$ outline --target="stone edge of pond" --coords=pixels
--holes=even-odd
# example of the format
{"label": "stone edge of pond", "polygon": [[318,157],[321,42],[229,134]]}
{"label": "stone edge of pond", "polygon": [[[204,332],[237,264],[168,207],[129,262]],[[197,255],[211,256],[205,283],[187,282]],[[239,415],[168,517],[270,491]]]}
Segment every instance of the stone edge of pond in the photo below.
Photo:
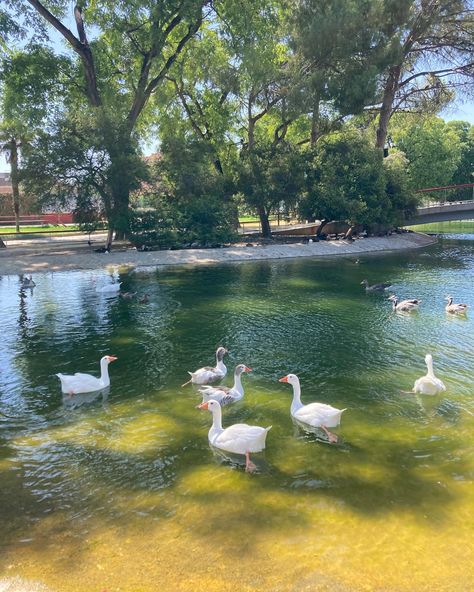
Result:
{"label": "stone edge of pond", "polygon": [[133,249],[108,253],[75,252],[69,248],[59,252],[16,253],[14,248],[7,252],[2,250],[0,261],[0,275],[12,275],[24,273],[33,273],[87,270],[125,266],[135,268],[155,268],[186,265],[212,265],[226,263],[308,257],[319,259],[342,256],[374,255],[426,247],[438,242],[435,237],[417,232],[408,232],[401,234],[394,234],[384,237],[363,238],[350,242],[344,240],[274,245],[261,245],[247,246],[242,244],[226,248],[139,252]]}

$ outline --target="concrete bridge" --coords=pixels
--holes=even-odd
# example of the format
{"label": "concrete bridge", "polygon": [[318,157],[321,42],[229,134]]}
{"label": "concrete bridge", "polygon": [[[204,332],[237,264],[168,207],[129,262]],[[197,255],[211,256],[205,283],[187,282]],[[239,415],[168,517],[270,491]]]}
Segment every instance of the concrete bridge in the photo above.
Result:
{"label": "concrete bridge", "polygon": [[465,201],[436,203],[417,208],[417,214],[411,219],[404,224],[409,226],[447,221],[474,220],[474,200]]}

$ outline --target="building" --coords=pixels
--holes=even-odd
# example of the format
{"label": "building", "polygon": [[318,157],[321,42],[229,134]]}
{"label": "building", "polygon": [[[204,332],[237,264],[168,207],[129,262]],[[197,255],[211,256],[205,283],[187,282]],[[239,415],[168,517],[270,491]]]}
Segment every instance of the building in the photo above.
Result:
{"label": "building", "polygon": [[1,173],[0,171],[0,195],[11,195],[12,193],[13,192],[9,173]]}

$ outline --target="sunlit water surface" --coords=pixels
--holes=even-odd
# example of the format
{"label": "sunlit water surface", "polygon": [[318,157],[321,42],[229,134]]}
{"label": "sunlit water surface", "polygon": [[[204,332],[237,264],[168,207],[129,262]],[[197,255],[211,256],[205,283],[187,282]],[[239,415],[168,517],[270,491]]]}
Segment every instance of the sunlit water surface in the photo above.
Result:
{"label": "sunlit water surface", "polygon": [[[444,239],[434,247],[409,253],[352,259],[270,261],[210,267],[121,272],[124,289],[149,296],[149,304],[96,294],[95,286],[110,281],[111,271],[37,274],[35,291],[20,291],[18,277],[0,277],[0,396],[0,538],[0,583],[15,588],[18,577],[55,591],[304,591],[466,591],[474,589],[473,559],[474,327],[474,234]],[[244,377],[245,399],[224,411],[224,425],[241,422],[273,427],[267,438],[267,451],[254,457],[259,471],[247,475],[238,457],[229,458],[209,449],[207,438],[211,415],[195,408],[200,399],[194,386],[181,387],[188,371],[213,362],[215,347],[228,346],[227,367],[243,362],[254,370]],[[304,402],[317,400],[347,409],[338,432],[340,444],[330,445],[318,434],[304,434],[290,419],[291,388],[277,379],[290,372],[300,375]],[[56,373],[98,372],[98,360],[104,353],[119,356],[110,367],[112,385],[107,393],[62,398]],[[393,314],[384,294],[366,294],[359,283],[366,277],[370,283],[391,280],[396,295],[423,299],[418,315]],[[407,395],[415,379],[425,374],[424,355],[432,352],[437,375],[447,384],[447,393],[436,397]],[[448,293],[473,308],[466,318],[446,315],[443,298]],[[224,383],[233,383],[231,370]]]}

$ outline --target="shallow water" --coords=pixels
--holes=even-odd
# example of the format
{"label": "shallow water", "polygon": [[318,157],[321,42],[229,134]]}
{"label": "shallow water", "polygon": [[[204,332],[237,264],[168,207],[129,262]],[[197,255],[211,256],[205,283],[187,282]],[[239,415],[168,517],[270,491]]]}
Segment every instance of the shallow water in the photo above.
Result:
{"label": "shallow water", "polygon": [[[468,591],[474,582],[472,533],[473,515],[474,337],[473,324],[474,236],[443,239],[438,245],[410,253],[354,259],[268,261],[210,267],[121,272],[124,289],[150,295],[149,305],[97,294],[94,286],[108,282],[113,271],[37,274],[35,291],[20,291],[18,277],[0,277],[0,321],[3,331],[0,359],[0,442],[0,585],[25,579],[33,588],[60,591],[225,591],[229,590],[314,591]],[[244,377],[245,399],[224,411],[224,426],[241,421],[271,427],[265,453],[253,456],[259,471],[251,475],[244,473],[242,459],[210,450],[207,440],[211,414],[195,409],[200,399],[194,386],[181,387],[188,371],[212,362],[215,347],[228,346],[227,367],[243,362],[254,370]],[[319,433],[309,435],[293,424],[289,415],[291,389],[276,380],[291,371],[301,378],[303,401],[319,400],[347,410],[337,431],[340,443],[330,446]],[[112,386],[104,393],[63,399],[55,373],[98,372],[98,359],[106,353],[119,357],[110,367]],[[397,296],[422,298],[420,312],[412,315],[393,314],[383,294],[366,294],[359,283],[366,277],[370,283],[390,280]],[[433,354],[436,374],[446,383],[447,392],[437,398],[404,394],[425,371],[424,354]],[[466,318],[445,315],[443,297],[449,293],[473,308]],[[224,382],[232,384],[232,369]]]}

